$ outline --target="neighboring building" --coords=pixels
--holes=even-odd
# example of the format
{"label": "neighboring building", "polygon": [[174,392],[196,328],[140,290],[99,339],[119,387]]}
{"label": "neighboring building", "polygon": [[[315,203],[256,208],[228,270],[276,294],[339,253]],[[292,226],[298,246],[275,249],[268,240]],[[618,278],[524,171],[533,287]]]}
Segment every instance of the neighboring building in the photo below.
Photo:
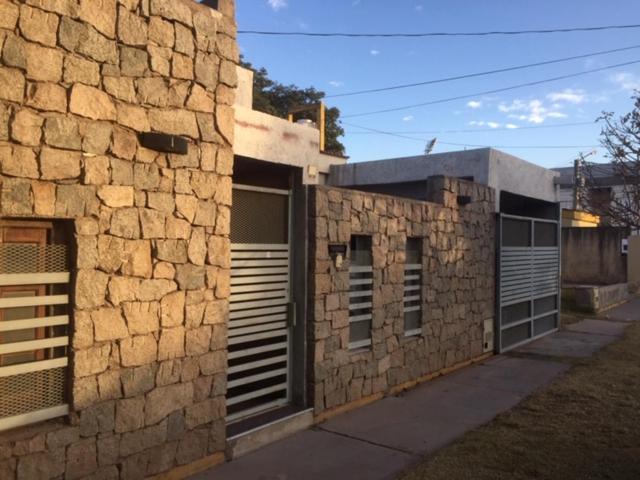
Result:
{"label": "neighboring building", "polygon": [[[430,176],[444,175],[475,182],[492,187],[496,192],[496,212],[507,210],[514,214],[520,209],[525,214],[535,208],[555,210],[558,199],[558,191],[554,181],[559,174],[516,157],[492,148],[468,150],[355,163],[344,166],[333,167],[331,173],[331,183],[338,186],[352,186],[364,190],[379,191],[414,198],[425,198],[425,182]],[[547,217],[557,219],[559,215],[551,211],[542,213]]]}
{"label": "neighboring building", "polygon": [[498,351],[505,351],[552,331],[558,327],[560,304],[560,213],[556,183],[557,173],[491,148],[381,160],[332,167],[330,181],[333,185],[367,191],[380,192],[425,200],[430,193],[428,182],[434,175],[446,175],[476,182],[493,188],[496,192],[493,211],[497,213],[498,261],[496,303],[498,315],[496,333],[496,347]]}
{"label": "neighboring building", "polygon": [[[605,164],[595,164],[590,170],[591,179],[586,179],[594,184],[588,189],[592,206],[597,207],[598,204],[605,206],[609,204],[612,198],[624,199],[624,183],[622,178],[616,174],[613,166],[610,162]],[[574,205],[574,194],[575,174],[574,167],[563,167],[552,169],[560,174],[557,181],[560,191],[560,203],[562,208],[568,210],[581,209],[587,207],[584,204]],[[605,215],[601,215],[600,222],[605,225],[609,224],[609,220]]]}
{"label": "neighboring building", "polygon": [[239,68],[233,1],[204,2],[217,10],[190,0],[103,1],[99,10],[85,2],[24,2],[0,0],[0,463],[0,479],[99,479],[180,478],[338,413],[491,355],[506,350],[558,328],[558,208],[553,173],[492,149],[347,165],[345,159],[322,153],[322,131],[251,110],[251,73]]}

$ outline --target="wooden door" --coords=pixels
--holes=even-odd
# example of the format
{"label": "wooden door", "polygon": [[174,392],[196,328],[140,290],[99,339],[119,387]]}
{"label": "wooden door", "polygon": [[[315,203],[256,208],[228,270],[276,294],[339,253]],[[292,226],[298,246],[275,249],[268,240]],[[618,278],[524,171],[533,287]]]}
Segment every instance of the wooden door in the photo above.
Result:
{"label": "wooden door", "polygon": [[[33,246],[33,254],[19,260],[21,268],[25,271],[39,272],[39,265],[44,263],[43,248],[47,243],[51,225],[45,222],[30,223],[20,222],[2,222],[0,226],[0,244],[15,244]],[[0,321],[9,321],[46,317],[46,306],[29,306],[5,309],[0,309]],[[9,298],[35,296],[42,296],[47,294],[47,285],[29,285],[27,286],[6,286],[0,287],[0,298]],[[32,328],[28,329],[0,333],[0,343],[10,343],[35,340],[45,337],[45,328]],[[0,356],[0,366],[12,365],[45,359],[45,351],[40,350],[7,354]],[[19,259],[7,257],[15,254],[10,250],[1,249],[3,257],[0,263],[3,269],[15,268]]]}

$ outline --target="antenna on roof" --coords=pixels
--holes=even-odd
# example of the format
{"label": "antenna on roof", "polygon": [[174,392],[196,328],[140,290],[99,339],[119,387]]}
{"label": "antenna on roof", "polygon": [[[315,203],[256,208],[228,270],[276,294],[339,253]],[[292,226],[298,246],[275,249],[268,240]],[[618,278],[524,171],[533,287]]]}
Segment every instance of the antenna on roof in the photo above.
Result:
{"label": "antenna on roof", "polygon": [[431,154],[436,144],[437,140],[437,138],[434,138],[430,140],[425,147],[424,154],[427,155]]}

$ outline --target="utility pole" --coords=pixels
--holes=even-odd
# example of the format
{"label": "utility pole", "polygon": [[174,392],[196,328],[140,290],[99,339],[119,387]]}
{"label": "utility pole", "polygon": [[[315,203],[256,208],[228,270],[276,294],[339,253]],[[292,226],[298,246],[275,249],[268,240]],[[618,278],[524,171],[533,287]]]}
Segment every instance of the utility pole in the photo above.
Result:
{"label": "utility pole", "polygon": [[573,190],[573,199],[572,206],[573,210],[578,210],[578,206],[580,202],[578,185],[579,185],[581,174],[580,163],[582,155],[581,153],[580,158],[574,159]]}
{"label": "utility pole", "polygon": [[596,149],[586,154],[579,152],[579,158],[574,160],[573,196],[573,210],[580,210],[582,203],[582,194],[585,184],[585,180],[582,169],[585,165],[585,159],[590,156],[597,154]]}

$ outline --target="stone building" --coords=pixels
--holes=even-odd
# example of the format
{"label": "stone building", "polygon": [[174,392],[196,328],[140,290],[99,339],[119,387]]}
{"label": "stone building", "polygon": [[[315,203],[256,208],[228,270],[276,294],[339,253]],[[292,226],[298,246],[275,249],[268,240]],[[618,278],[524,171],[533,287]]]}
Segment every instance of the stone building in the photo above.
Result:
{"label": "stone building", "polygon": [[[277,118],[252,110],[252,73],[239,68],[233,0],[0,0],[0,479],[108,479],[181,478],[334,415],[491,355],[500,294],[495,246],[504,234],[495,218],[498,201],[494,187],[431,172],[421,179],[419,197],[361,184],[340,184],[346,159],[324,153],[322,127]],[[531,329],[551,315],[548,309],[516,324]],[[537,255],[534,244],[522,244],[511,253]],[[533,230],[544,219],[526,220]]]}
{"label": "stone building", "polygon": [[[0,479],[80,478],[141,478],[221,461],[225,447],[226,325],[229,291],[229,238],[234,125],[233,108],[238,58],[233,1],[221,0],[216,9],[188,0],[0,0],[0,213],[1,317],[0,342]],[[186,142],[183,151],[159,148],[147,132],[175,135]]]}

